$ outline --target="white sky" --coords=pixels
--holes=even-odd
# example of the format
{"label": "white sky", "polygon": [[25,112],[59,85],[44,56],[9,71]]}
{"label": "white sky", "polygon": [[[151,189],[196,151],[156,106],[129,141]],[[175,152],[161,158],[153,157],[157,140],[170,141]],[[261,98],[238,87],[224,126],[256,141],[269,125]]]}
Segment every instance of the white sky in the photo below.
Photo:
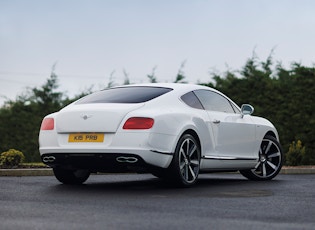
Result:
{"label": "white sky", "polygon": [[274,47],[274,61],[279,61],[288,66],[295,61],[307,66],[313,66],[315,58],[315,1],[311,0],[170,0],[89,0],[0,0],[0,97],[0,105],[2,105],[5,97],[13,99],[28,87],[39,87],[45,83],[50,74],[53,64],[57,62],[55,71],[59,78],[60,89],[72,96],[94,84],[94,89],[103,88],[108,82],[111,74],[114,70],[113,79],[118,84],[124,81],[123,69],[127,72],[131,83],[148,82],[147,74],[156,66],[155,75],[160,82],[173,82],[181,64],[186,61],[183,71],[187,81],[194,83],[211,81],[210,71],[215,70],[223,73],[228,68],[234,70],[241,69],[254,50],[262,62],[264,62]]}

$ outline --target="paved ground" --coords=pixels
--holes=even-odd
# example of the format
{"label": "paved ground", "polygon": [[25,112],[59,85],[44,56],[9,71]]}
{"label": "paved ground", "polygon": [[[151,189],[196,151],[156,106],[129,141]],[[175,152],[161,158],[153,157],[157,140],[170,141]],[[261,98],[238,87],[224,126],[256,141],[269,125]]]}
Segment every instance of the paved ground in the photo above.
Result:
{"label": "paved ground", "polygon": [[67,186],[59,184],[53,176],[32,177],[0,177],[0,229],[127,229],[240,229],[244,230],[251,229],[315,229],[315,174],[295,175],[279,175],[275,180],[266,182],[258,182],[248,181],[238,174],[213,174],[201,175],[199,182],[195,187],[188,189],[179,189],[170,187],[148,174],[136,175],[119,174],[121,175],[93,175],[83,186]]}
{"label": "paved ground", "polygon": [[[52,176],[53,174],[52,169],[48,168],[34,168],[32,169],[0,169],[0,176]],[[297,166],[295,167],[282,167],[280,174],[315,174],[315,166]]]}

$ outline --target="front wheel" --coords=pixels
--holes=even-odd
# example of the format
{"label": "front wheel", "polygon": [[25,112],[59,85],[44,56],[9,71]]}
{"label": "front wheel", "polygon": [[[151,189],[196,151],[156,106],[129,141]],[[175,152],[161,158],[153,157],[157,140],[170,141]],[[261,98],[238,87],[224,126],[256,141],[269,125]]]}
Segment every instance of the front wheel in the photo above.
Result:
{"label": "front wheel", "polygon": [[87,170],[68,170],[60,168],[53,168],[53,170],[54,174],[58,181],[59,181],[64,184],[81,184],[85,182],[88,178],[90,176],[90,172]]}
{"label": "front wheel", "polygon": [[283,160],[283,152],[281,147],[277,139],[271,136],[265,136],[260,146],[259,155],[259,159],[254,169],[246,170],[241,170],[240,173],[247,178],[253,180],[270,180],[274,178],[280,171],[282,166]]}
{"label": "front wheel", "polygon": [[199,174],[200,166],[200,157],[201,153],[199,144],[193,136],[189,134],[184,134],[180,139],[177,145],[173,158],[170,168],[171,172],[172,179],[179,185],[184,187],[188,187],[196,183]]}

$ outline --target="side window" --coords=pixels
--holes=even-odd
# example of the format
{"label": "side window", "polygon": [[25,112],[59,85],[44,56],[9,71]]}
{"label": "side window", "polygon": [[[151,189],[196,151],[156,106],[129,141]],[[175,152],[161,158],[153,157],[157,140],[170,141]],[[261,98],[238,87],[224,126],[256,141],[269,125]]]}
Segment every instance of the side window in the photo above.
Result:
{"label": "side window", "polygon": [[181,98],[184,103],[193,108],[200,109],[204,109],[201,103],[194,93],[193,92],[189,92],[189,93],[184,94]]}
{"label": "side window", "polygon": [[207,90],[198,90],[194,91],[194,92],[197,97],[198,97],[201,102],[203,106],[206,110],[224,112],[231,113],[235,113],[229,101],[224,97],[217,93]]}

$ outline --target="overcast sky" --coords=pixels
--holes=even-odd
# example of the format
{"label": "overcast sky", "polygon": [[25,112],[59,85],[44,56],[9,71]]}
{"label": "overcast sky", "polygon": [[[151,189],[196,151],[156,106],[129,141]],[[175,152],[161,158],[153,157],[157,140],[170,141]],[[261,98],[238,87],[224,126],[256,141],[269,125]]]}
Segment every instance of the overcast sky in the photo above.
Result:
{"label": "overcast sky", "polygon": [[210,71],[224,72],[228,68],[234,70],[241,69],[254,50],[260,59],[264,62],[274,47],[274,59],[288,66],[295,61],[307,66],[313,66],[315,58],[315,1],[311,0],[165,0],[156,1],[150,0],[68,0],[0,0],[0,105],[2,105],[5,97],[12,99],[24,92],[27,87],[39,87],[45,83],[50,74],[52,67],[56,62],[55,71],[59,78],[60,90],[67,92],[70,97],[93,85],[95,90],[106,86],[111,76],[117,84],[124,82],[124,69],[132,83],[148,82],[147,75],[156,67],[155,74],[159,82],[173,82],[181,64],[185,61],[183,71],[188,81],[193,83],[211,81]]}

